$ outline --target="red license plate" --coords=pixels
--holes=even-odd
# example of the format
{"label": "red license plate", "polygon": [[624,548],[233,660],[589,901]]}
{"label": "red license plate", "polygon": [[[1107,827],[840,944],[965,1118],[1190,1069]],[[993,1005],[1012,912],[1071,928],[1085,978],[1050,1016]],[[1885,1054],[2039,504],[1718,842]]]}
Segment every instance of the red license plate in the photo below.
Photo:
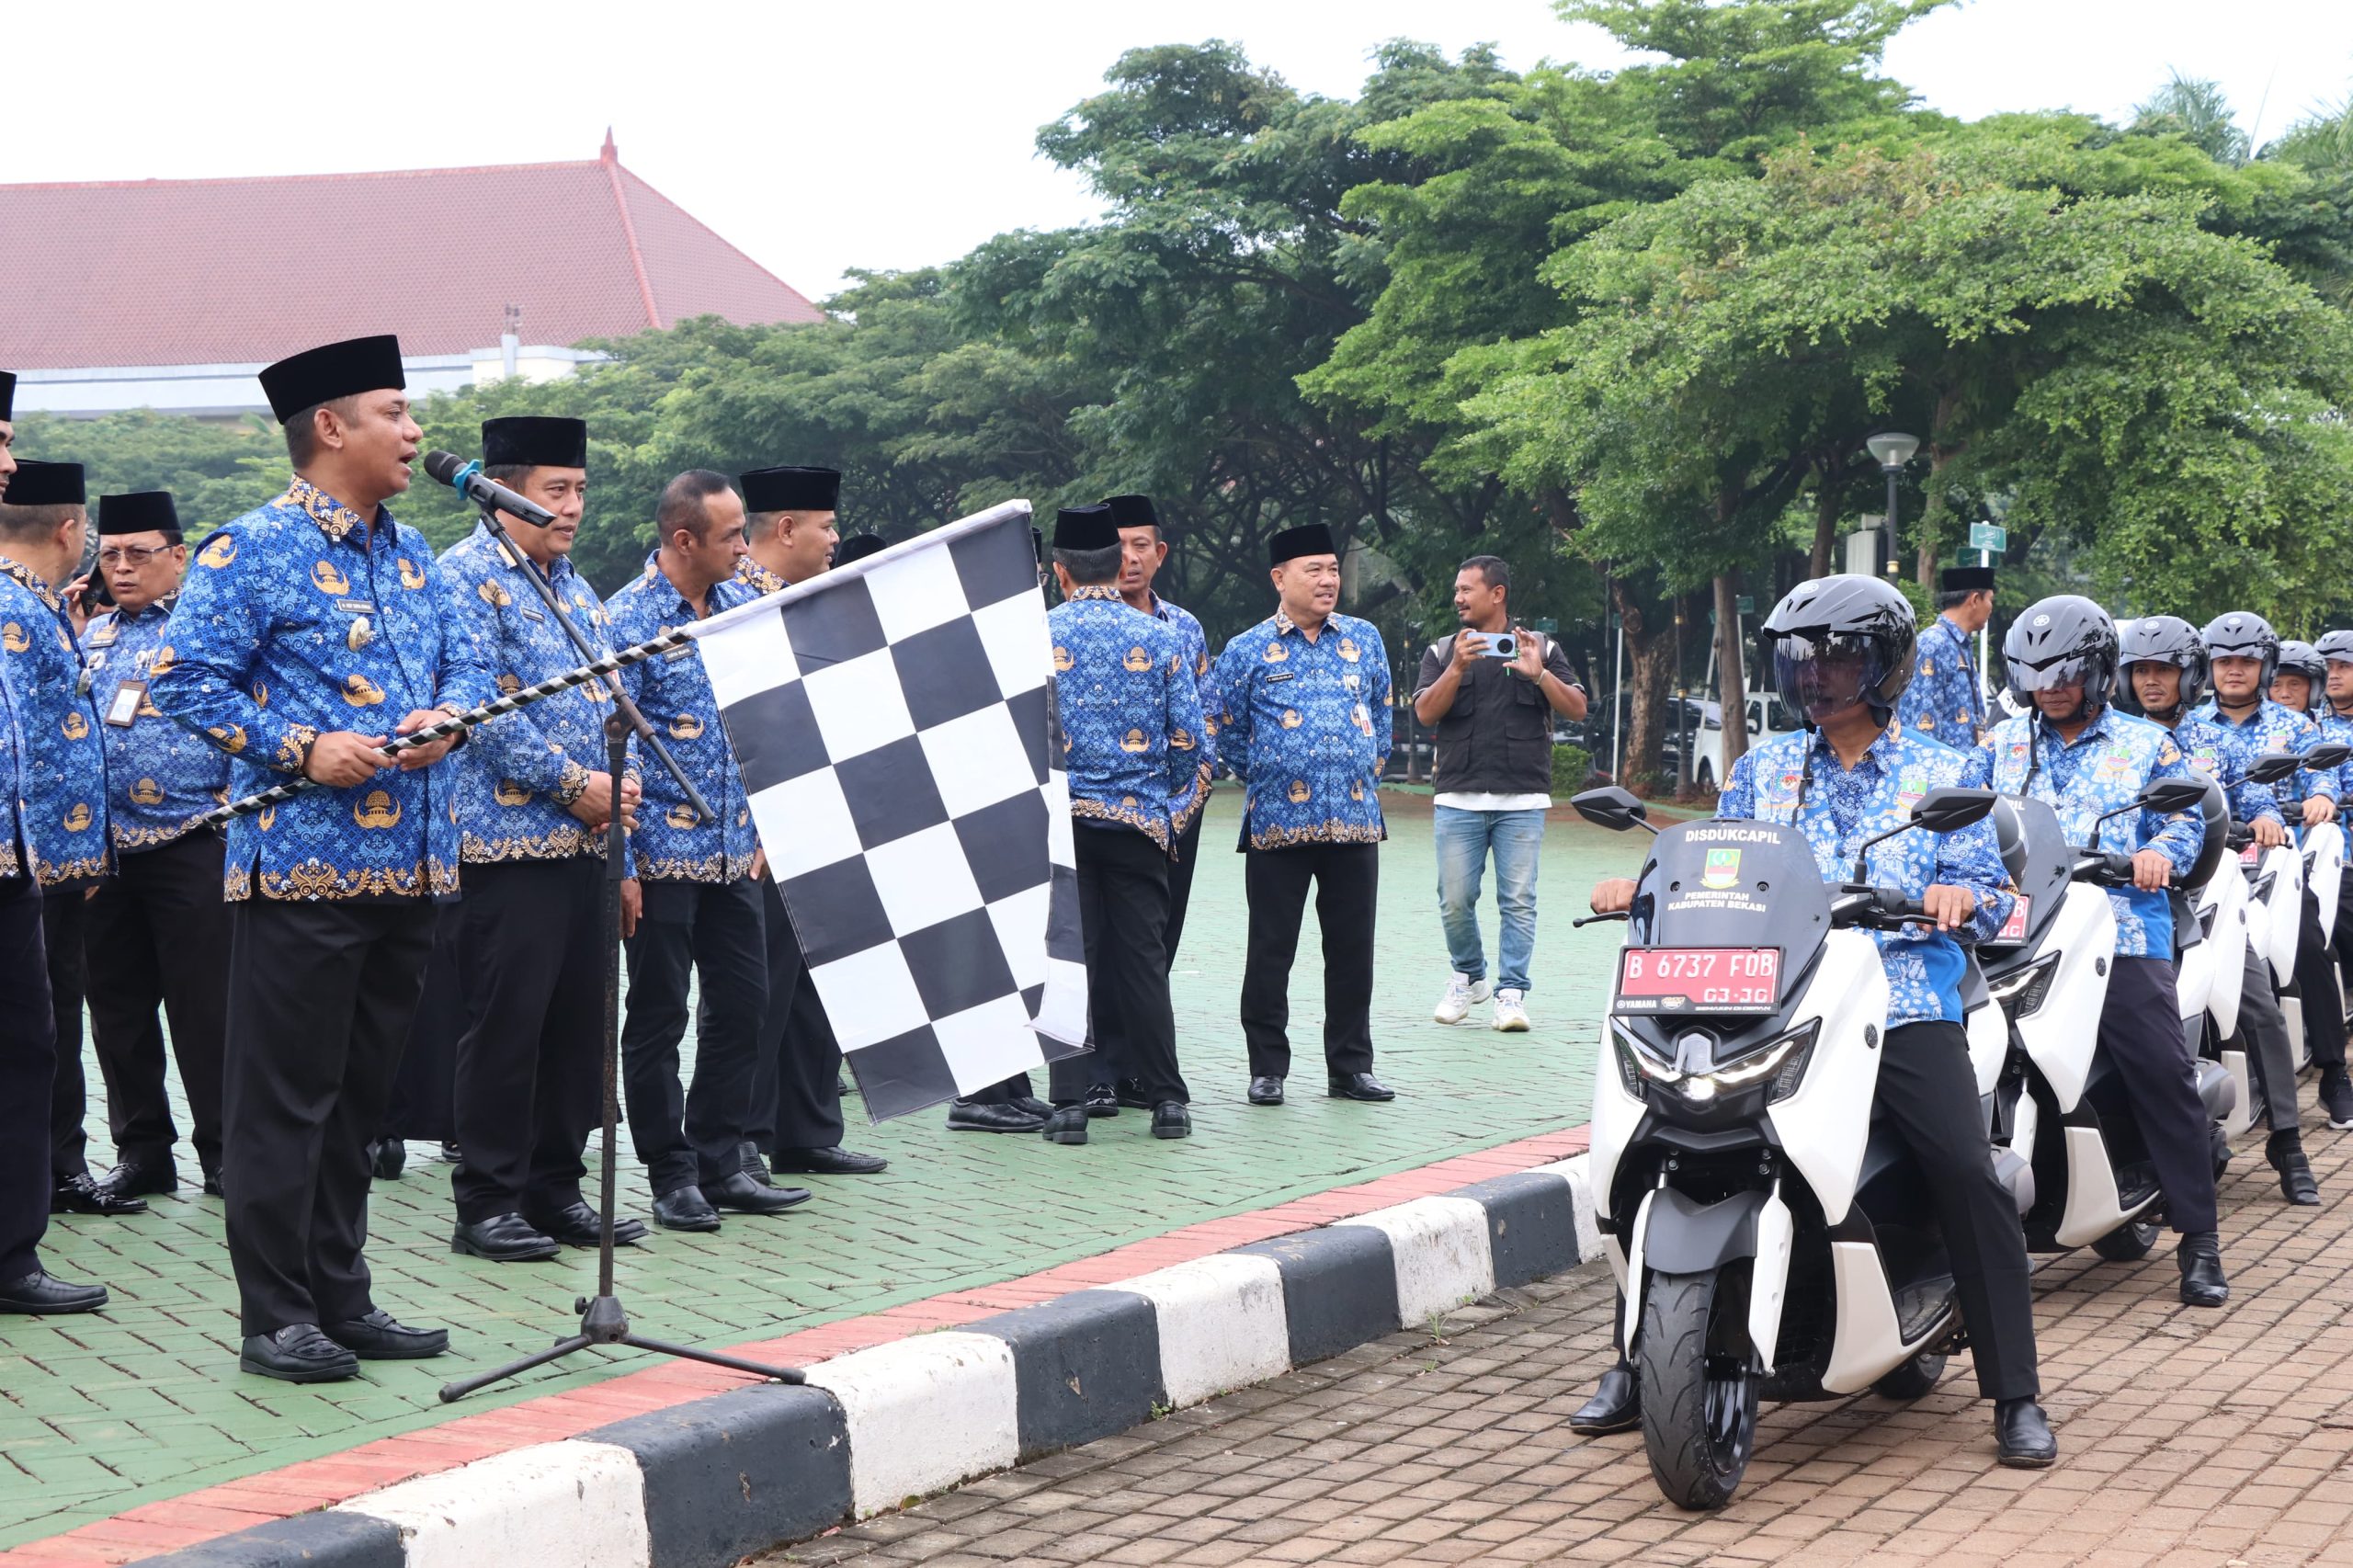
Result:
{"label": "red license plate", "polygon": [[1993,940],[1997,944],[2017,944],[2025,941],[2030,913],[2031,896],[2021,893],[2015,895],[2014,908]]}
{"label": "red license plate", "polygon": [[1629,1015],[1683,1013],[1722,1015],[1764,1015],[1777,1008],[1781,949],[1728,949],[1628,948],[1622,950],[1613,1012]]}

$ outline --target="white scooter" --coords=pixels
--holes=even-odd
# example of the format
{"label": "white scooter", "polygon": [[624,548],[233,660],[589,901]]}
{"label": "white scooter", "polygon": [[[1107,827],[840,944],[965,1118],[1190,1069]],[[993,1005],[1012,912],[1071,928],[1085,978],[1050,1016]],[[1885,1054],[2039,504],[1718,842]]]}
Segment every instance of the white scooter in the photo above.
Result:
{"label": "white scooter", "polygon": [[[1629,919],[1595,1087],[1590,1162],[1598,1221],[1625,1298],[1622,1341],[1640,1383],[1644,1441],[1654,1477],[1665,1497],[1687,1508],[1717,1508],[1733,1494],[1753,1450],[1758,1399],[1824,1399],[1869,1389],[1914,1399],[1932,1390],[1960,1332],[1953,1280],[1922,1175],[1901,1141],[1871,1114],[1888,1001],[1884,969],[1870,932],[1924,918],[1915,900],[1859,882],[1824,885],[1800,829],[1751,820],[1678,824],[1658,833],[1638,881],[1633,910]],[[1997,799],[1989,791],[1939,788],[1921,799],[1904,831],[1953,832],[1983,819]],[[1621,790],[1605,788],[1572,801],[1586,819],[1619,831],[1646,825],[1643,805]],[[1979,1066],[1983,1083],[1998,1072],[1998,1055]]]}
{"label": "white scooter", "polygon": [[[2098,1028],[2115,950],[2115,917],[2106,890],[2131,883],[2130,857],[2069,845],[2049,803],[2030,799],[2004,799],[1995,816],[2005,862],[2021,896],[2009,922],[1980,955],[1989,984],[2008,1017],[2013,1046],[1997,1091],[1992,1130],[1997,1149],[2030,1167],[2032,1200],[2023,1215],[2029,1249],[2056,1252],[2088,1245],[2104,1258],[2128,1262],[2154,1247],[2157,1229],[2145,1217],[2161,1196],[2119,1068],[2097,1046]],[[2134,801],[2100,819],[2149,810],[2169,814],[2199,808],[2209,799],[2206,780],[2155,780]],[[2237,1104],[2231,1079],[2218,1062],[2199,1062],[2199,1089],[2210,1116],[2218,1122]],[[2227,1158],[2228,1145],[2217,1125],[2212,1141],[2217,1160]],[[2223,858],[2218,844],[2202,869],[2211,871]]]}
{"label": "white scooter", "polygon": [[[2243,874],[2215,877],[2209,882],[2200,904],[2201,922],[2211,905],[2215,914],[2209,929],[2227,934],[2225,910],[2237,906],[2246,948],[2255,953],[2269,983],[2276,989],[2292,978],[2303,869],[2302,857],[2289,845],[2266,850],[2255,845],[2249,824],[2234,823],[2229,830],[2228,847]],[[2222,1042],[2215,1056],[2232,1077],[2238,1102],[2223,1124],[2226,1134],[2234,1139],[2251,1126],[2258,1102],[2245,1042],[2234,1037],[2245,973],[2242,960],[2240,983],[2227,983],[2229,1009],[2219,1006],[2227,983],[2218,968],[2211,1012],[2214,1021],[2214,1039]],[[2293,776],[2302,764],[2296,756],[2282,752],[2260,756],[2249,767],[2249,780],[2268,788]],[[2301,1012],[2295,997],[2279,997],[2295,1040],[2301,1040]],[[2273,951],[2283,953],[2282,968],[2274,967]]]}

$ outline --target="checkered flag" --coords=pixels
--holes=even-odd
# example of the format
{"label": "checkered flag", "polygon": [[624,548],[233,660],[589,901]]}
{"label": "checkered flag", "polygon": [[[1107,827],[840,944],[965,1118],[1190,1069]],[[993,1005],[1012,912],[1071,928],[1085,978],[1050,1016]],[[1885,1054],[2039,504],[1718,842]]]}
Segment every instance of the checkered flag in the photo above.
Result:
{"label": "checkered flag", "polygon": [[1025,501],[992,508],[695,626],[769,864],[838,1040],[876,1121],[920,1109],[1086,1049],[1088,1009],[1067,788],[1052,708],[1051,647]]}

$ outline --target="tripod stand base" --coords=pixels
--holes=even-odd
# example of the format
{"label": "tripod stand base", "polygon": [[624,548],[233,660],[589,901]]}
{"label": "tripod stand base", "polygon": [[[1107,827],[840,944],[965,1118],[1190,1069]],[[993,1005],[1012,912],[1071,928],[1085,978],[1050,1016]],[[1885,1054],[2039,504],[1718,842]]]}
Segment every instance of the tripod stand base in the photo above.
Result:
{"label": "tripod stand base", "polygon": [[627,1319],[616,1297],[602,1296],[581,1301],[582,1331],[542,1350],[492,1370],[442,1386],[438,1395],[442,1403],[453,1403],[484,1388],[595,1346],[608,1345],[643,1350],[739,1371],[758,1378],[791,1385],[804,1382],[801,1369],[771,1367],[722,1354],[637,1335],[630,1332]]}

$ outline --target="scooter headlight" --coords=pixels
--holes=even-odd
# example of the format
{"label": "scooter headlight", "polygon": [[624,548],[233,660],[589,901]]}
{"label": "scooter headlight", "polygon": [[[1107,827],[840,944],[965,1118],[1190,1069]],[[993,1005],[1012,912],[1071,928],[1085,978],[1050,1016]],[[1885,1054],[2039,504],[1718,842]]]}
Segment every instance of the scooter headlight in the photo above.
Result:
{"label": "scooter headlight", "polygon": [[2013,1020],[2037,1012],[2049,994],[2061,954],[2053,951],[1989,984],[1988,989],[1992,997]]}

